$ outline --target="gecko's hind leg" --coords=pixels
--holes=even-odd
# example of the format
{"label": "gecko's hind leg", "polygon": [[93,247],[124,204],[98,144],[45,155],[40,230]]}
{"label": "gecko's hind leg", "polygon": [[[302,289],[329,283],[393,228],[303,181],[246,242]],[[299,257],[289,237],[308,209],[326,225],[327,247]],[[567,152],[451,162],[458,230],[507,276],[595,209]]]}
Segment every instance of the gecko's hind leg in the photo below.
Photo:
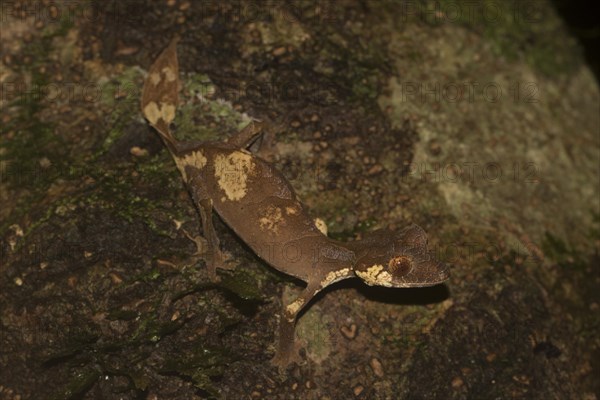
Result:
{"label": "gecko's hind leg", "polygon": [[207,264],[209,276],[214,282],[219,280],[216,274],[216,269],[232,269],[236,266],[233,264],[229,264],[225,262],[226,258],[223,252],[221,251],[218,238],[212,222],[212,199],[203,199],[198,202],[202,221],[203,231],[207,245]]}
{"label": "gecko's hind leg", "polygon": [[210,279],[215,282],[219,280],[216,274],[216,269],[231,269],[236,266],[224,263],[227,258],[220,249],[219,241],[212,222],[212,217],[213,205],[212,200],[206,194],[206,190],[204,189],[201,175],[198,170],[188,166],[186,168],[187,182],[193,199],[200,213],[204,239],[188,237],[196,243],[197,249],[206,263]]}

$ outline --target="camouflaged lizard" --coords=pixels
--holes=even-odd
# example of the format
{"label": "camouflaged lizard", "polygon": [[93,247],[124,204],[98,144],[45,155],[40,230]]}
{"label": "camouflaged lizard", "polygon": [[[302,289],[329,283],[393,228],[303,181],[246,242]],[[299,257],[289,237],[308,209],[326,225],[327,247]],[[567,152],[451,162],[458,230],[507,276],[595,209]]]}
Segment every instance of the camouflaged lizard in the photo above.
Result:
{"label": "camouflaged lizard", "polygon": [[380,230],[367,234],[362,240],[343,242],[332,240],[318,228],[286,179],[268,163],[246,149],[260,132],[261,125],[255,122],[224,142],[176,141],[169,127],[175,116],[178,100],[179,72],[175,39],[161,54],[150,69],[144,85],[141,104],[144,116],[158,132],[171,154],[200,212],[204,236],[208,245],[206,261],[210,278],[217,281],[216,268],[225,268],[217,237],[211,218],[214,209],[222,219],[259,257],[276,269],[306,282],[307,286],[296,299],[284,307],[280,324],[279,341],[273,363],[281,368],[299,359],[294,334],[296,316],[320,290],[343,279],[358,277],[368,284],[392,287],[422,287],[436,285],[448,279],[448,269],[433,258],[427,247],[427,236],[421,228],[414,224],[399,232]]}

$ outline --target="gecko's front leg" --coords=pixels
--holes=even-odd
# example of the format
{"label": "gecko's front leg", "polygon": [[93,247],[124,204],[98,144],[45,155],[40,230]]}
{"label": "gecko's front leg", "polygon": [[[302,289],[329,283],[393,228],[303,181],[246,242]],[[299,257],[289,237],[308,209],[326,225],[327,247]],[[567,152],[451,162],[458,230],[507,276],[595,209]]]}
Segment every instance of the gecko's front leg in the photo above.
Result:
{"label": "gecko's front leg", "polygon": [[290,363],[300,363],[302,360],[298,352],[302,347],[295,337],[295,327],[297,315],[320,290],[319,284],[320,280],[311,280],[301,294],[292,302],[284,307],[281,313],[279,334],[276,353],[271,363],[279,368],[280,372],[284,370]]}

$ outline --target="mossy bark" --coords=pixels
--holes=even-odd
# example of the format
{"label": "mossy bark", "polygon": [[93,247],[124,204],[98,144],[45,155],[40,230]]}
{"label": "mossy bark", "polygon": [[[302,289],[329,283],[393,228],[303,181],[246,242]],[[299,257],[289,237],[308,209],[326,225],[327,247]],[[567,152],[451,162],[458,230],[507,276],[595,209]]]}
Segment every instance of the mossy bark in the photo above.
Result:
{"label": "mossy bark", "polygon": [[[358,1],[253,3],[184,1],[86,2],[26,2],[19,8],[3,8],[1,125],[0,398],[208,398],[545,398],[593,398],[598,395],[598,249],[600,226],[598,163],[600,158],[598,86],[552,8],[544,0],[526,9],[516,3]],[[322,294],[300,320],[298,330],[306,345],[307,362],[281,377],[270,364],[283,288],[292,291],[298,286],[260,261],[215,217],[223,249],[239,266],[218,285],[209,284],[204,263],[191,257],[195,248],[182,231],[198,231],[198,216],[170,157],[139,114],[139,91],[145,71],[174,34],[179,34],[183,91],[182,110],[176,120],[178,137],[219,140],[242,128],[252,118],[274,120],[260,153],[284,173],[313,213],[327,222],[331,236],[344,240],[378,227],[402,228],[414,221],[425,228],[440,257],[453,266],[449,284],[431,289],[391,290],[347,282]]]}

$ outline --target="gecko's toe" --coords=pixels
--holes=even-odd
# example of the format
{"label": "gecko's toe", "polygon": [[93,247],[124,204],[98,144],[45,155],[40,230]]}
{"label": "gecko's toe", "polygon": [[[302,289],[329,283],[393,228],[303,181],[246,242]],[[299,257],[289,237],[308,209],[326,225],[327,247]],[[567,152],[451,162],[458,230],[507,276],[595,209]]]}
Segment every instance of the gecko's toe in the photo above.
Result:
{"label": "gecko's toe", "polygon": [[226,252],[222,252],[220,265],[217,265],[217,269],[218,268],[226,270],[234,270],[239,264],[234,257],[230,254]]}
{"label": "gecko's toe", "polygon": [[205,257],[206,254],[208,250],[208,244],[207,240],[203,237],[198,235],[199,236],[194,236],[189,233],[184,229],[182,229],[183,232],[187,238],[195,243],[196,247],[196,252],[192,255],[195,257],[201,258]]}

